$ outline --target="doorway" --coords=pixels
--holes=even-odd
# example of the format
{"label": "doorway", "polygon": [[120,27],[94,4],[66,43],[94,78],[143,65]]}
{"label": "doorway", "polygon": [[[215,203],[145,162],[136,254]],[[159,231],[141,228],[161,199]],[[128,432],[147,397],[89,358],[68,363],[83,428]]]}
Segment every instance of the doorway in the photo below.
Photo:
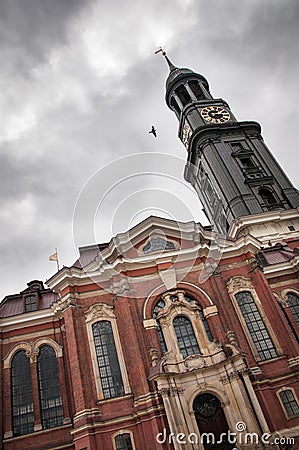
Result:
{"label": "doorway", "polygon": [[234,448],[234,444],[229,443],[227,437],[227,433],[229,429],[225,415],[219,399],[215,396],[209,393],[205,393],[197,396],[193,403],[193,411],[194,411],[197,424],[205,450],[231,450]]}

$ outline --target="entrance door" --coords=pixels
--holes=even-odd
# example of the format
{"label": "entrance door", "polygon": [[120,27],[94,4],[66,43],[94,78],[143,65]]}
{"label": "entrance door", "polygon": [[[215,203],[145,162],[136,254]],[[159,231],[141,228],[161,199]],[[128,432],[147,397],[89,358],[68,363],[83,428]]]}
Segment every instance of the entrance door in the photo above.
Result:
{"label": "entrance door", "polygon": [[[205,450],[231,450],[234,448],[234,444],[230,444],[227,439],[228,425],[219,399],[213,395],[208,393],[198,395],[192,404],[200,435],[204,434],[202,437],[202,442],[204,445]],[[225,436],[220,437],[223,432]],[[207,434],[212,433],[210,436]]]}

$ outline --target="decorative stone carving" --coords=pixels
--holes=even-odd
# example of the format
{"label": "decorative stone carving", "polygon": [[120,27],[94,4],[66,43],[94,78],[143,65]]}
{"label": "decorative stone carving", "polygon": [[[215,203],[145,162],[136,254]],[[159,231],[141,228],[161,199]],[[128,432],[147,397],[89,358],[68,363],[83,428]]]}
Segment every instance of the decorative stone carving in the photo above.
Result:
{"label": "decorative stone carving", "polygon": [[104,318],[112,319],[111,318],[115,319],[115,316],[113,312],[113,306],[108,305],[104,303],[98,303],[94,305],[93,305],[85,312],[86,318],[86,323],[87,323],[95,319],[99,318],[103,319]]}
{"label": "decorative stone carving", "polygon": [[220,381],[221,381],[223,385],[230,383],[235,380],[239,379],[239,374],[235,371],[233,372],[232,372],[226,376],[224,376],[220,377]]}
{"label": "decorative stone carving", "polygon": [[35,345],[35,341],[34,343],[33,341],[29,343],[30,347],[31,348],[26,351],[26,356],[30,359],[30,363],[34,363],[38,360],[37,359],[39,352],[39,348],[36,348]]}
{"label": "decorative stone carving", "polygon": [[176,272],[174,268],[170,268],[166,270],[159,270],[159,274],[167,290],[171,289],[176,286],[177,282],[176,277]]}
{"label": "decorative stone carving", "polygon": [[163,388],[162,388],[158,391],[161,396],[164,397],[172,396],[183,395],[185,390],[185,389],[180,387],[172,386],[173,387]]}
{"label": "decorative stone carving", "polygon": [[55,302],[50,306],[53,311],[56,316],[61,317],[63,314],[69,307],[73,307],[77,306],[76,303],[76,298],[73,296],[68,296],[68,297],[61,299],[60,299],[56,302]]}
{"label": "decorative stone carving", "polygon": [[170,390],[170,396],[183,395],[185,390],[184,388],[178,387],[171,387]]}
{"label": "decorative stone carving", "polygon": [[110,289],[116,297],[117,296],[121,296],[125,294],[127,291],[129,294],[130,290],[130,286],[127,280],[128,279],[123,279],[118,282],[115,282],[111,284]]}
{"label": "decorative stone carving", "polygon": [[206,367],[206,362],[204,358],[200,355],[191,355],[185,359],[184,362],[185,366],[188,371],[191,371],[196,369],[200,369]]}
{"label": "decorative stone carving", "polygon": [[229,293],[233,293],[240,290],[249,290],[253,288],[252,284],[249,278],[246,278],[242,276],[237,276],[230,278],[230,279],[227,283],[227,288]]}
{"label": "decorative stone carving", "polygon": [[235,332],[231,330],[228,330],[226,333],[229,343],[234,346],[237,346],[237,342],[235,338]]}
{"label": "decorative stone carving", "polygon": [[162,388],[158,391],[159,393],[162,397],[168,397],[170,392],[170,389],[168,388]]}
{"label": "decorative stone carving", "polygon": [[158,361],[157,353],[157,349],[153,347],[151,347],[149,353],[151,357],[152,366],[155,367],[157,365]]}

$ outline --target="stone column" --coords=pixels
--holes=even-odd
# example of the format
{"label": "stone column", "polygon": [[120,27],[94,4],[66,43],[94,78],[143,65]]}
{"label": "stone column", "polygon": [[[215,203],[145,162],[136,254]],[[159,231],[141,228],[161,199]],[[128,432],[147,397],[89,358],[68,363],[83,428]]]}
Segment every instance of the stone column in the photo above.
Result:
{"label": "stone column", "polygon": [[41,411],[40,394],[39,385],[38,372],[37,355],[33,353],[30,357],[30,367],[31,371],[32,389],[33,405],[34,413],[34,431],[38,431],[42,430],[42,422]]}

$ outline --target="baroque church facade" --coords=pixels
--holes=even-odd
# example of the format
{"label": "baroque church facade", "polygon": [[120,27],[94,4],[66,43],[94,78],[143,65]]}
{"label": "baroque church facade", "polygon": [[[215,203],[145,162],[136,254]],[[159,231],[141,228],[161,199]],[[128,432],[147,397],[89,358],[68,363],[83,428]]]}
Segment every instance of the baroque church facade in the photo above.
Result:
{"label": "baroque church facade", "polygon": [[188,69],[175,67],[166,57],[170,71],[166,84],[166,102],[179,120],[179,136],[187,150],[185,177],[197,192],[211,225],[207,226],[192,222],[182,223],[151,216],[127,232],[116,236],[108,243],[81,247],[79,259],[70,267],[64,267],[47,280],[48,288],[39,280],[31,281],[23,292],[7,296],[0,305],[1,343],[1,450],[28,448],[35,450],[143,450],[278,449],[278,438],[291,441],[295,450],[299,442],[299,195],[263,141],[259,124],[255,122],[239,122],[224,99],[213,99],[206,78]]}

